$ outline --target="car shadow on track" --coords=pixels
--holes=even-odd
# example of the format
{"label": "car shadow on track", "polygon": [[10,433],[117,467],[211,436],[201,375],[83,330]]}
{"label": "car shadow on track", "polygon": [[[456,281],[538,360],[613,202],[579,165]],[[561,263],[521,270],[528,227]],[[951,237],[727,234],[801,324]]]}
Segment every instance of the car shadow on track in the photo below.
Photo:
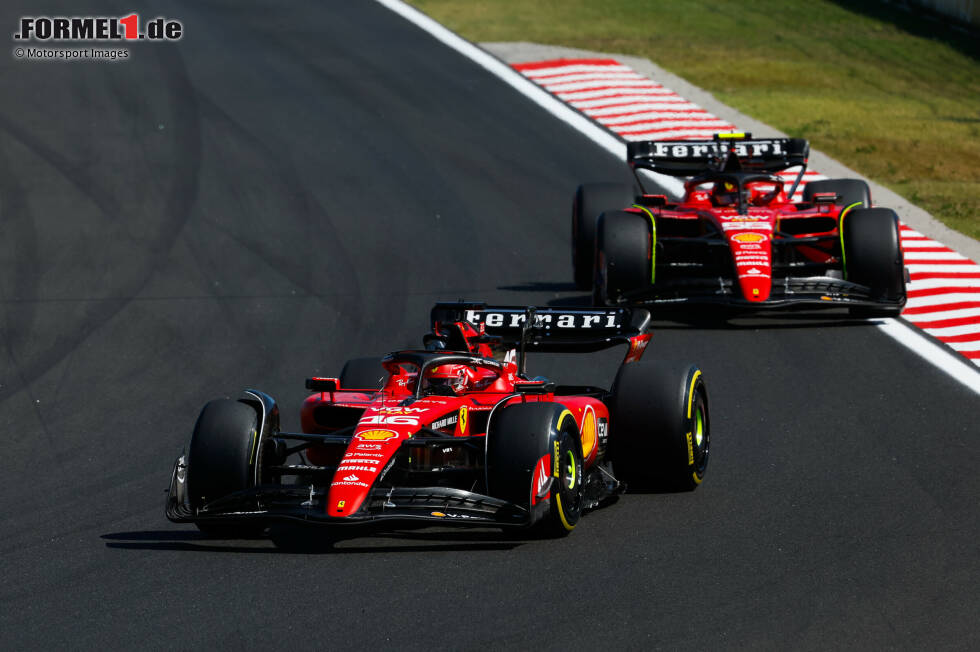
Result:
{"label": "car shadow on track", "polygon": [[[476,531],[372,530],[365,529],[354,533],[327,533],[317,528],[272,526],[261,536],[238,539],[221,539],[213,538],[195,530],[155,530],[107,533],[100,536],[108,549],[207,552],[250,554],[348,554],[487,551],[509,551],[527,542],[506,532]],[[392,545],[392,539],[400,542]]]}

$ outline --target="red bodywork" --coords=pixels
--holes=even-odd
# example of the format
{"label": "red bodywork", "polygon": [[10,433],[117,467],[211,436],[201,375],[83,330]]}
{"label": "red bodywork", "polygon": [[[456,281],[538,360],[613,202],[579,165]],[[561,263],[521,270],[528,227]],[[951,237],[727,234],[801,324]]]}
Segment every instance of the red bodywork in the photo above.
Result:
{"label": "red bodywork", "polygon": [[[830,267],[841,266],[838,229],[840,216],[846,207],[833,204],[833,196],[828,197],[829,201],[810,204],[797,204],[790,201],[783,186],[765,182],[747,183],[746,210],[742,214],[735,205],[719,206],[709,189],[689,184],[683,199],[679,204],[668,205],[664,196],[644,196],[643,208],[630,207],[624,210],[644,215],[655,221],[653,233],[662,244],[670,239],[707,235],[706,222],[722,234],[729,247],[734,270],[743,299],[752,303],[762,303],[770,298],[773,281],[773,241],[783,245],[788,239],[805,238],[823,238],[818,241],[794,246],[796,253],[810,262]],[[652,259],[655,243],[651,237],[650,251]]]}
{"label": "red bodywork", "polygon": [[[312,464],[337,467],[326,500],[327,516],[348,518],[359,510],[378,477],[386,468],[403,443],[425,428],[455,437],[485,436],[490,414],[493,410],[524,401],[560,402],[573,416],[580,432],[584,465],[587,470],[600,459],[606,441],[609,410],[600,399],[589,396],[555,396],[554,392],[522,393],[514,386],[520,383],[526,388],[529,382],[519,376],[517,363],[513,361],[498,362],[495,367],[474,367],[468,379],[469,388],[458,394],[418,396],[419,371],[397,361],[386,361],[387,380],[380,390],[362,391],[344,388],[312,394],[304,402],[301,412],[302,430],[307,433],[328,434],[349,427],[357,414],[353,437],[343,452],[331,446],[311,446],[305,453]],[[468,322],[458,322],[447,327],[458,329],[463,334],[471,353],[492,360],[492,352],[486,344],[471,342],[480,335]],[[650,339],[649,333],[631,337],[626,362],[639,360]],[[544,490],[550,482],[546,458],[542,458],[535,483]],[[420,466],[431,467],[434,460],[418,460]],[[444,330],[447,326],[436,324],[436,331]],[[545,491],[539,498],[549,498]]]}
{"label": "red bodywork", "polygon": [[[546,308],[488,305],[478,302],[437,303],[431,314],[432,331],[423,337],[424,349],[398,351],[377,359],[350,360],[338,378],[307,378],[306,387],[313,391],[301,407],[302,432],[281,431],[276,400],[259,390],[247,389],[240,400],[211,403],[204,411],[249,405],[258,418],[255,428],[241,433],[248,448],[245,480],[237,475],[226,483],[228,490],[188,494],[188,459],[183,455],[176,460],[167,502],[167,517],[174,522],[210,523],[285,520],[352,524],[379,521],[429,521],[471,526],[529,527],[548,521],[569,532],[580,514],[626,488],[609,472],[606,457],[610,416],[611,390],[588,386],[560,386],[542,378],[528,378],[524,371],[528,353],[592,352],[626,344],[625,366],[639,361],[649,343],[650,313],[645,309]],[[214,429],[199,432],[224,436],[227,431]]]}

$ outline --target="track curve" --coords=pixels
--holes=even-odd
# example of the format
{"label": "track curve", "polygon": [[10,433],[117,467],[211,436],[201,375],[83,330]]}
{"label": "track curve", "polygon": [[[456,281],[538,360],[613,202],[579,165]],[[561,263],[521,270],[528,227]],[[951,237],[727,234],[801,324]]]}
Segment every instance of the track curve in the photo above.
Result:
{"label": "track curve", "polygon": [[[789,320],[739,322],[720,328],[661,323],[647,356],[699,361],[708,380],[715,437],[706,483],[693,495],[626,496],[615,505],[588,515],[568,540],[528,542],[480,533],[419,530],[346,540],[315,555],[278,553],[268,541],[210,541],[164,520],[162,503],[171,465],[205,401],[253,385],[276,395],[294,428],[305,375],[337,372],[345,359],[417,342],[433,300],[463,297],[510,303],[579,303],[570,280],[567,208],[578,181],[626,178],[621,163],[480,69],[375,3],[235,4],[208,2],[173,6],[187,34],[178,44],[137,44],[128,62],[52,64],[0,60],[6,90],[0,104],[0,419],[6,431],[0,499],[4,577],[0,594],[0,646],[6,649],[73,647],[453,647],[840,647],[977,648],[978,494],[977,396],[865,324]],[[558,380],[609,383],[616,363],[600,356],[531,362]],[[0,14],[10,29],[32,6],[17,2]],[[48,15],[73,15],[66,1]],[[123,9],[151,15],[139,2]]]}

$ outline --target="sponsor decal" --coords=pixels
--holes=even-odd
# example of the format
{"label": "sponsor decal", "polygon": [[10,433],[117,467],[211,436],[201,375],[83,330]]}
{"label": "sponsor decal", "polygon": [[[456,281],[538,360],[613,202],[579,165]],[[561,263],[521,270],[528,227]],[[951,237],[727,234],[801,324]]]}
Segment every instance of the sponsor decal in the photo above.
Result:
{"label": "sponsor decal", "polygon": [[[741,244],[738,250],[752,251],[763,250],[763,246],[759,244]],[[741,235],[748,235],[746,234],[738,234]]]}
{"label": "sponsor decal", "polygon": [[352,465],[346,464],[342,464],[338,466],[338,472],[357,471],[362,471],[373,472],[377,471],[377,466]]}
{"label": "sponsor decal", "polygon": [[759,233],[737,233],[731,237],[736,242],[740,242],[744,244],[755,242],[765,242],[767,237]]}
{"label": "sponsor decal", "polygon": [[465,435],[467,426],[468,418],[468,410],[467,406],[462,406],[459,410],[458,417],[458,421],[459,431],[460,435]]}
{"label": "sponsor decal", "polygon": [[771,231],[773,227],[772,223],[762,222],[742,222],[731,220],[722,222],[722,229],[726,231],[733,230],[767,230]]}
{"label": "sponsor decal", "polygon": [[363,431],[357,434],[358,438],[365,441],[386,441],[397,437],[398,435],[394,431],[388,430],[382,430],[377,429],[373,430],[369,430]]}
{"label": "sponsor decal", "polygon": [[[551,329],[553,327],[557,329],[613,329],[619,326],[617,322],[618,313],[614,311],[583,311],[575,313],[565,313],[550,311],[535,313],[535,328]],[[495,311],[491,309],[486,311],[466,310],[465,319],[473,324],[480,323],[489,328],[520,328],[526,319],[526,313],[522,311]]]}
{"label": "sponsor decal", "polygon": [[366,483],[358,481],[340,481],[332,483],[335,486],[352,486],[367,487],[370,486]]}
{"label": "sponsor decal", "polygon": [[755,268],[751,268],[746,271],[747,274],[754,275],[762,274],[763,273],[759,270]]}
{"label": "sponsor decal", "polygon": [[336,506],[336,510],[338,511],[342,511],[347,501],[343,500],[339,500]]}
{"label": "sponsor decal", "polygon": [[[727,143],[703,142],[704,143],[677,144],[666,142],[656,142],[652,153],[654,157],[679,159],[690,158],[702,158],[719,155],[724,152],[731,146]],[[734,145],[733,150],[738,157],[781,156],[787,155],[784,147],[785,143],[781,140],[754,140],[740,142]]]}
{"label": "sponsor decal", "polygon": [[588,460],[596,446],[597,442],[597,429],[596,416],[594,410],[590,404],[585,409],[582,422],[581,436],[583,455],[583,459]]}
{"label": "sponsor decal", "polygon": [[[380,460],[365,458],[367,457],[347,457],[342,460],[341,464],[357,464],[359,463],[376,465],[380,463]],[[377,454],[376,457],[381,457],[381,454]]]}
{"label": "sponsor decal", "polygon": [[688,464],[693,465],[694,461],[693,444],[692,437],[692,433],[688,432],[686,435],[687,444],[688,452]]}
{"label": "sponsor decal", "polygon": [[431,428],[437,430],[444,429],[450,426],[455,426],[458,421],[458,414],[453,414],[433,422],[432,421]]}
{"label": "sponsor decal", "polygon": [[560,445],[557,439],[554,442],[554,453],[553,457],[554,461],[553,466],[553,475],[556,479],[560,477]]}
{"label": "sponsor decal", "polygon": [[380,449],[382,446],[375,444],[367,444],[363,445],[360,445],[347,454],[363,458],[364,457],[371,457],[382,458],[387,456],[383,453],[365,452],[360,450],[362,446],[369,446],[373,449]]}
{"label": "sponsor decal", "polygon": [[753,222],[764,221],[768,219],[767,217],[747,215],[738,215],[728,218],[733,222]]}
{"label": "sponsor decal", "polygon": [[367,411],[388,415],[408,415],[427,411],[427,408],[419,407],[398,407],[394,408],[380,407],[370,407]]}
{"label": "sponsor decal", "polygon": [[367,425],[404,425],[415,426],[419,425],[419,417],[398,415],[393,416],[376,415],[361,418],[360,424]]}
{"label": "sponsor decal", "polygon": [[605,450],[608,436],[608,420],[604,418],[599,418],[597,421],[597,438],[600,452]]}
{"label": "sponsor decal", "polygon": [[[378,444],[369,444],[361,443],[356,446],[354,450],[358,451],[358,454],[365,455],[369,454],[359,451],[374,450],[379,450],[383,447]],[[382,454],[375,454],[381,458]]]}
{"label": "sponsor decal", "polygon": [[343,478],[343,481],[348,482],[356,482],[360,480],[360,478],[356,475],[354,473]]}
{"label": "sponsor decal", "polygon": [[446,514],[442,512],[436,511],[434,511],[429,514],[434,517],[442,518],[446,517]]}

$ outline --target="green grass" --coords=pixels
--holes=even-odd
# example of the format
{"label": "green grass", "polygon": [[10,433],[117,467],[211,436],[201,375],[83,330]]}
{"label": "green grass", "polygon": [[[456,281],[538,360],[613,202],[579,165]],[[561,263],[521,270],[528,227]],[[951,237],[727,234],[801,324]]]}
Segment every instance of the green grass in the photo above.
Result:
{"label": "green grass", "polygon": [[643,56],[715,94],[720,100],[787,133],[810,140],[811,145],[909,199],[955,229],[980,240],[980,37],[951,29],[943,22],[907,13],[873,0],[850,0],[846,6],[825,0],[434,0],[411,0],[412,4],[472,41],[526,41]]}

